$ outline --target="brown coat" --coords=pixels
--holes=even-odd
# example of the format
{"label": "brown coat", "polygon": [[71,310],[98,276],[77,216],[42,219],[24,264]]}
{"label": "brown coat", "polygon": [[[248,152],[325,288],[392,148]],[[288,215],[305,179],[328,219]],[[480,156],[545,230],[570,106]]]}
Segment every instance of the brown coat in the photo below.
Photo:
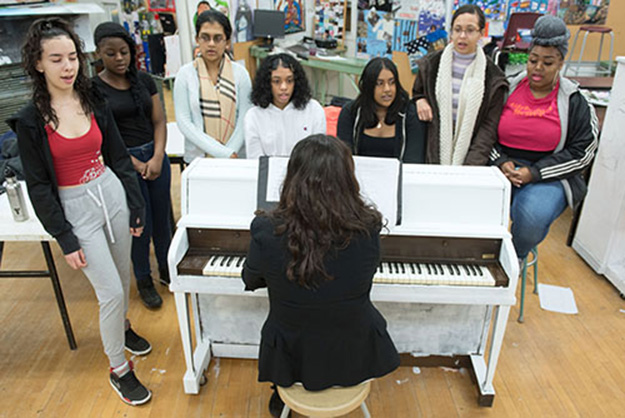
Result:
{"label": "brown coat", "polygon": [[[508,87],[504,74],[488,57],[487,60],[484,96],[477,118],[470,146],[463,165],[486,165],[491,151],[497,139],[497,130],[499,121],[503,108]],[[425,97],[432,108],[433,118],[428,127],[426,150],[426,163],[435,164],[440,164],[439,135],[439,128],[440,124],[439,113],[435,90],[436,86],[436,79],[443,50],[428,55],[420,60],[418,66],[419,70],[412,91],[412,97],[414,101]]]}

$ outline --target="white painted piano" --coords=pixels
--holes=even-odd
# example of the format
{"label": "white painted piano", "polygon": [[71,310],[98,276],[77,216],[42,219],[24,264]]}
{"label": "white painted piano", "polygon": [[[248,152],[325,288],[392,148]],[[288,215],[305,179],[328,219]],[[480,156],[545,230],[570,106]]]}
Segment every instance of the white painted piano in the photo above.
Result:
{"label": "white painted piano", "polygon": [[[402,179],[402,225],[389,228],[382,240],[382,264],[375,277],[371,299],[388,321],[388,328],[405,365],[428,365],[467,366],[474,372],[478,386],[480,405],[491,406],[494,398],[493,379],[506,327],[510,306],[514,304],[519,265],[508,232],[510,184],[497,168],[420,165],[404,165]],[[171,280],[170,290],[174,292],[187,370],[183,378],[185,393],[198,393],[211,357],[257,358],[261,328],[269,309],[266,289],[246,293],[240,277],[240,267],[249,243],[249,229],[256,207],[258,161],[229,159],[197,159],[183,173],[181,183],[182,215],[168,255]]]}

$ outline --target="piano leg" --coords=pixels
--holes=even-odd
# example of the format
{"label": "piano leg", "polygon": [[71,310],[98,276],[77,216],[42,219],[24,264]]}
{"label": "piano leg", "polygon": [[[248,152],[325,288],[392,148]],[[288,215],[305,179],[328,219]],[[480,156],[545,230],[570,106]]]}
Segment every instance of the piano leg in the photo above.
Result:
{"label": "piano leg", "polygon": [[[174,292],[175,300],[184,355],[187,369],[183,377],[183,384],[185,393],[191,394],[195,394],[199,393],[199,386],[205,382],[204,371],[207,367],[210,361],[210,341],[204,338],[200,335],[196,335],[197,346],[194,351],[191,329],[192,325],[189,310],[189,294],[182,292]],[[199,317],[194,319],[199,322]]]}
{"label": "piano leg", "polygon": [[488,362],[487,366],[482,355],[472,355],[471,360],[479,391],[478,402],[480,406],[492,406],[495,394],[493,383],[494,374],[500,353],[510,308],[510,306],[495,306],[495,317],[489,351]]}

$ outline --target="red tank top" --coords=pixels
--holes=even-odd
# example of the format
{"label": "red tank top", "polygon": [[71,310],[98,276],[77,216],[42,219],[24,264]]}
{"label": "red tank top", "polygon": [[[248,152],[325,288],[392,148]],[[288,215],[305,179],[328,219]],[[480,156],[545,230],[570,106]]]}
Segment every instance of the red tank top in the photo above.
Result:
{"label": "red tank top", "polygon": [[105,171],[105,167],[102,163],[100,158],[101,154],[102,134],[93,115],[91,115],[91,127],[88,132],[76,138],[67,138],[55,131],[49,125],[45,125],[58,184],[58,186],[72,186],[86,183],[96,178]]}

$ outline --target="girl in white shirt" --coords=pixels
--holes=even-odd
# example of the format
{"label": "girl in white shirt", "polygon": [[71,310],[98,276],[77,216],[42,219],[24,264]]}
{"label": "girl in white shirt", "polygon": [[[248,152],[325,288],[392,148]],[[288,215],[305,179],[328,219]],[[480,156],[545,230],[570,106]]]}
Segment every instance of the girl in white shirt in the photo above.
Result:
{"label": "girl in white shirt", "polygon": [[254,105],[246,114],[244,124],[246,151],[247,158],[257,158],[262,155],[275,156],[289,156],[296,143],[309,135],[325,133],[326,129],[325,113],[321,105],[315,100],[311,98],[311,90],[305,73],[300,63],[289,54],[276,54],[268,57],[264,60],[257,72],[253,85],[251,100]]}

